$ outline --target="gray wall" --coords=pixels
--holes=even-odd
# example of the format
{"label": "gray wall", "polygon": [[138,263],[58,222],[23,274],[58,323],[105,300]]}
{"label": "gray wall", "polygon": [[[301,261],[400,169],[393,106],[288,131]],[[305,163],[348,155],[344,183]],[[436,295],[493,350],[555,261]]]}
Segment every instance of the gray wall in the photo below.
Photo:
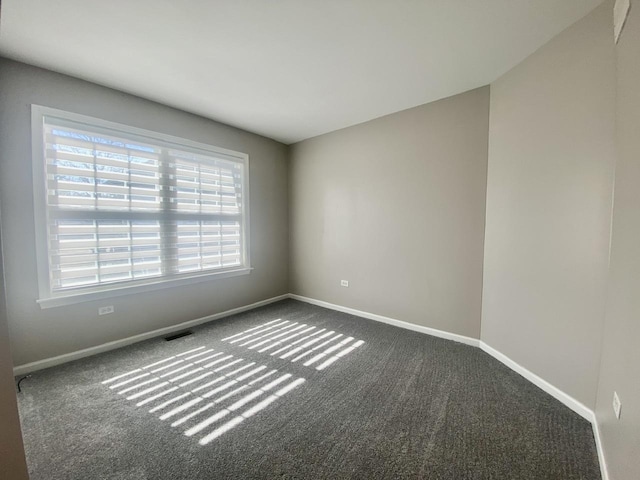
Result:
{"label": "gray wall", "polygon": [[[9,325],[15,365],[18,365],[70,352],[205,316],[286,293],[288,289],[287,147],[274,141],[148,101],[76,79],[0,58],[0,182],[5,248]],[[31,160],[30,107],[32,103],[53,107],[182,137],[247,153],[250,157],[251,217],[251,259],[254,269],[250,275],[216,280],[179,288],[43,310],[36,303],[38,293],[35,256]],[[103,304],[115,305],[115,314],[98,317],[97,308]]]}
{"label": "gray wall", "polygon": [[[292,147],[290,166],[291,292],[297,294],[409,322],[475,338],[479,337],[486,178],[489,88],[482,88],[301,142]],[[350,281],[348,289],[340,286],[341,278]]]}
{"label": "gray wall", "polygon": [[607,2],[555,38],[491,85],[491,97],[482,326],[482,340],[590,408],[594,409],[600,356],[602,320],[604,316],[615,148],[614,144],[615,86],[611,3]]}
{"label": "gray wall", "polygon": [[8,331],[3,270],[2,237],[2,229],[0,225],[0,470],[4,478],[15,480],[26,480],[28,477],[20,425],[18,415],[15,385],[12,368],[13,368]]}
{"label": "gray wall", "polygon": [[[616,176],[612,244],[607,309],[603,339],[602,358],[596,412],[611,480],[640,479],[640,243],[640,1],[634,0],[629,18],[617,48],[617,130],[618,162],[616,168]],[[612,399],[615,390],[618,394],[622,403],[621,417],[618,421],[613,414]]]}

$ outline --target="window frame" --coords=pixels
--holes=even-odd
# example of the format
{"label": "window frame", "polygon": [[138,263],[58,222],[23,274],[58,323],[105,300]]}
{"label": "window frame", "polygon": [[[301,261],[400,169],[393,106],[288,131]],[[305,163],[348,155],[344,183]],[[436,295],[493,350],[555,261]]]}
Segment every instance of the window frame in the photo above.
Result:
{"label": "window frame", "polygon": [[[250,259],[250,215],[249,158],[247,154],[166,134],[63,110],[31,104],[31,123],[33,186],[36,256],[39,297],[36,301],[42,309],[139,293],[248,274],[252,271]],[[48,230],[49,220],[49,209],[47,203],[47,177],[43,137],[44,129],[44,117],[55,117],[64,121],[75,122],[91,127],[111,130],[122,135],[131,134],[165,146],[194,150],[235,161],[243,165],[242,190],[242,216],[241,220],[242,238],[241,253],[243,261],[242,265],[224,269],[210,270],[93,286],[89,286],[61,292],[52,292],[50,283]]]}

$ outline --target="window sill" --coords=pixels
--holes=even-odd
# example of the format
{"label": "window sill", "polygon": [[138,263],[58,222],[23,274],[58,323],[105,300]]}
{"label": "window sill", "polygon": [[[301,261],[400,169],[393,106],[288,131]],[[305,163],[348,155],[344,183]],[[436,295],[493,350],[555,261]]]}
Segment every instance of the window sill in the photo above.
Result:
{"label": "window sill", "polygon": [[108,299],[115,297],[131,295],[163,289],[188,285],[225,278],[246,275],[250,273],[253,268],[249,267],[240,268],[216,273],[210,273],[190,276],[173,279],[164,279],[135,285],[117,286],[104,290],[77,293],[63,294],[46,298],[37,299],[37,302],[41,309],[45,309],[76,304],[78,303]]}

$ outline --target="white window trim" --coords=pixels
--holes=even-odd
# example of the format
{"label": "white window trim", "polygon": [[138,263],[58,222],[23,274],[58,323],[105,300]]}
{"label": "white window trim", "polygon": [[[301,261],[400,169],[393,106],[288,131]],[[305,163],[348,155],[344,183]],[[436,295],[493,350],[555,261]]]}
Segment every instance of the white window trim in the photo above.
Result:
{"label": "white window trim", "polygon": [[[189,285],[202,282],[248,274],[252,271],[250,260],[250,219],[249,158],[247,154],[197,142],[183,138],[130,126],[75,113],[33,104],[31,108],[31,126],[35,233],[39,297],[36,301],[42,309],[98,300],[167,288]],[[46,166],[44,162],[43,139],[43,116],[50,116],[96,126],[121,132],[129,132],[135,135],[170,144],[189,147],[220,156],[226,156],[243,163],[244,167],[243,186],[243,201],[244,205],[242,225],[244,238],[243,245],[244,266],[220,270],[208,271],[171,277],[158,278],[105,285],[94,288],[85,288],[72,292],[52,293],[50,287],[47,229]]]}

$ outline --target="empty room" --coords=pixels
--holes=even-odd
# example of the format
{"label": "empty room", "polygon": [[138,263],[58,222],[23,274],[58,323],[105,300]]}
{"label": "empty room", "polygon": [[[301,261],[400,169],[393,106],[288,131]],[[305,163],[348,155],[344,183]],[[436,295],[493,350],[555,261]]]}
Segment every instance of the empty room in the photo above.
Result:
{"label": "empty room", "polygon": [[0,480],[401,479],[466,480],[640,480],[640,143],[640,0],[338,0],[86,1],[4,0],[0,10]]}

